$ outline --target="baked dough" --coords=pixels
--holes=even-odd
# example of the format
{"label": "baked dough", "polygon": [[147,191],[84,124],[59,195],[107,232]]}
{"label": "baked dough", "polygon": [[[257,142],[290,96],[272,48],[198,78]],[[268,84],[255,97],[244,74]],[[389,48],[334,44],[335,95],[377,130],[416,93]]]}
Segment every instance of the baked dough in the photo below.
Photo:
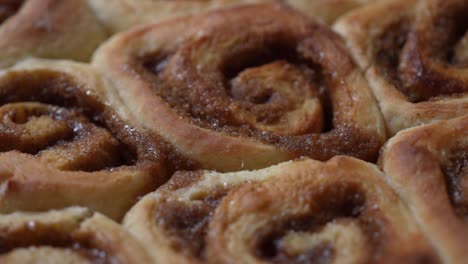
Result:
{"label": "baked dough", "polygon": [[0,242],[2,249],[0,255],[0,262],[4,264],[31,263],[66,264],[119,263],[137,263],[146,264],[152,262],[139,243],[120,226],[106,217],[98,213],[94,213],[87,209],[78,207],[71,207],[62,210],[34,213],[18,212],[0,216]]}
{"label": "baked dough", "polygon": [[406,128],[453,118],[468,114],[468,56],[466,56],[468,50],[466,28],[466,14],[468,10],[468,2],[461,0],[422,0],[418,1],[396,0],[385,0],[370,4],[352,11],[339,20],[334,27],[346,40],[351,53],[365,74],[377,99],[391,137],[399,131]]}
{"label": "baked dough", "polygon": [[388,141],[383,152],[380,165],[384,171],[389,182],[397,191],[403,199],[410,207],[420,225],[430,239],[432,244],[436,246],[444,263],[464,263],[468,256],[465,240],[468,235],[468,226],[467,222],[468,210],[468,116],[418,127],[402,131]]}
{"label": "baked dough", "polygon": [[310,17],[316,18],[328,24],[344,13],[356,7],[372,1],[370,0],[202,0],[182,0],[184,1],[162,0],[88,0],[94,9],[96,14],[105,25],[114,33],[128,29],[134,26],[148,23],[161,21],[172,18],[200,13],[209,10],[225,8],[229,8],[234,6],[261,3],[283,3],[291,6],[299,10]]}
{"label": "baked dough", "polygon": [[80,61],[87,61],[99,44],[107,38],[107,33],[94,14],[85,0],[12,0],[0,2],[0,68],[11,66],[18,61],[27,57],[38,57],[58,59],[70,59]]}
{"label": "baked dough", "polygon": [[41,211],[75,205],[86,206],[116,219],[120,219],[138,197],[153,190],[166,181],[167,177],[164,156],[160,151],[156,140],[132,127],[129,122],[124,122],[125,108],[114,102],[112,109],[106,101],[113,97],[106,92],[106,82],[87,65],[68,61],[28,60],[0,73],[0,213],[7,213],[24,210],[29,211]]}
{"label": "baked dough", "polygon": [[308,159],[283,163],[261,170],[230,173],[220,173],[204,171],[192,172],[178,172],[164,185],[156,191],[147,195],[132,208],[124,219],[124,225],[143,245],[157,263],[308,263],[320,259],[327,263],[437,263],[438,257],[412,217],[408,208],[385,182],[383,175],[376,166],[350,157],[338,156],[326,162],[321,162]]}
{"label": "baked dough", "polygon": [[212,12],[197,16],[181,18],[144,26],[117,35],[100,47],[93,59],[93,65],[111,80],[116,94],[120,96],[141,126],[165,139],[183,156],[199,163],[200,168],[228,171],[261,168],[301,156],[324,160],[340,154],[353,156],[370,161],[376,160],[379,149],[386,138],[384,123],[374,98],[358,68],[354,64],[338,36],[322,24],[306,18],[298,12],[284,6],[267,4],[236,7]]}

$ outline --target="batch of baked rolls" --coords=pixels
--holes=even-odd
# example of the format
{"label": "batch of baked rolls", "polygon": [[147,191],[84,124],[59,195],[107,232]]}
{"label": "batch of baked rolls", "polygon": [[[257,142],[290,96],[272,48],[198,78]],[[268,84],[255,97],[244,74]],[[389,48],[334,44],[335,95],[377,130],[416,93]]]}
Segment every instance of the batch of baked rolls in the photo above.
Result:
{"label": "batch of baked rolls", "polygon": [[0,0],[0,263],[74,263],[124,264],[169,263],[302,263],[468,263],[468,0],[39,0]]}

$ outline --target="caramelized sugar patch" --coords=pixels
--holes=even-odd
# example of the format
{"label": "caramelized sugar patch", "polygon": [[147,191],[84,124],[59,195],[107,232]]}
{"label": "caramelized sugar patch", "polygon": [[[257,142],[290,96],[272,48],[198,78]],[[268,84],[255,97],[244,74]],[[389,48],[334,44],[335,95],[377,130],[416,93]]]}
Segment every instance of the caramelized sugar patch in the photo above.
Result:
{"label": "caramelized sugar patch", "polygon": [[429,55],[440,62],[452,66],[463,68],[468,67],[468,59],[459,49],[464,44],[460,42],[466,41],[468,26],[468,18],[466,14],[468,11],[468,3],[459,0],[458,3],[447,4],[442,8],[445,12],[437,16],[434,21],[430,24],[429,29],[426,33],[429,37],[431,41],[430,43],[425,43],[428,47]]}
{"label": "caramelized sugar patch", "polygon": [[384,77],[388,81],[398,88],[398,89],[403,86],[399,78],[398,67],[400,63],[400,55],[406,42],[410,27],[408,21],[399,21],[396,23],[392,24],[386,28],[381,36],[377,38],[374,45],[375,53],[375,58],[379,71]]}
{"label": "caramelized sugar patch", "polygon": [[[221,67],[224,87],[231,100],[256,117],[255,122],[267,124],[279,123],[286,113],[299,107],[307,97],[317,97],[320,101],[326,99],[327,95],[322,83],[318,66],[308,64],[300,58],[291,40],[281,38],[275,42],[262,46],[244,50],[229,57],[225,58]],[[226,123],[235,122],[231,120]]]}
{"label": "caramelized sugar patch", "polygon": [[257,246],[256,253],[257,256],[272,263],[315,263],[319,264],[324,263],[329,263],[332,258],[333,260],[334,249],[332,245],[327,242],[323,242],[299,254],[291,254],[282,248],[283,237],[285,237],[288,231],[302,231],[313,232],[311,226],[312,224],[307,216],[302,219],[291,219],[287,221],[288,223],[280,227],[276,231],[264,237],[262,242]]}
{"label": "caramelized sugar patch", "polygon": [[[235,117],[229,117],[228,107],[221,109],[226,102],[246,100],[247,109],[251,112],[258,112],[257,120],[261,120],[265,123],[273,123],[280,118],[284,110],[276,111],[278,107],[284,107],[281,102],[278,104],[277,94],[268,85],[263,83],[262,68],[278,68],[279,64],[282,70],[291,71],[301,76],[303,82],[296,82],[296,85],[308,85],[317,91],[316,95],[320,102],[323,112],[323,123],[319,133],[327,133],[333,129],[333,109],[331,100],[322,78],[319,66],[300,63],[293,51],[282,46],[282,52],[274,54],[273,49],[264,48],[262,52],[254,56],[246,56],[254,51],[246,52],[247,55],[240,56],[243,60],[233,60],[226,59],[222,70],[223,74],[223,95],[219,98],[215,98],[208,104],[197,103],[193,106],[191,102],[186,99],[187,94],[180,91],[175,91],[171,84],[164,80],[165,76],[164,71],[168,69],[168,62],[173,55],[161,54],[151,54],[138,58],[133,67],[139,69],[140,73],[152,84],[155,92],[164,99],[182,117],[187,117],[193,122],[202,127],[229,134],[233,136],[244,136],[257,138],[263,142],[277,145],[282,148],[300,152],[304,155],[308,152],[317,152],[314,150],[304,150],[304,142],[308,138],[285,137],[272,132],[254,129],[244,122],[240,122]],[[190,117],[191,107],[197,108],[204,113],[200,116]],[[288,85],[294,86],[295,81],[288,78]],[[310,136],[310,141],[317,141],[317,135]],[[342,130],[334,134],[343,134]],[[205,94],[202,90],[197,94]],[[286,105],[291,103],[288,98]],[[316,157],[322,160],[326,157]],[[244,75],[249,75],[247,79]]]}
{"label": "caramelized sugar patch", "polygon": [[201,259],[203,256],[205,244],[205,237],[208,224],[211,219],[211,213],[212,209],[206,204],[202,203],[187,205],[181,202],[172,201],[166,204],[155,213],[157,224],[166,230],[171,240],[171,247],[177,251],[194,256]]}
{"label": "caramelized sugar patch", "polygon": [[87,241],[86,237],[73,237],[71,232],[60,230],[61,227],[57,226],[44,226],[39,223],[34,221],[29,222],[25,223],[25,227],[16,229],[15,231],[7,233],[9,235],[0,236],[0,258],[4,255],[11,253],[19,249],[32,249],[37,251],[43,249],[68,250],[83,257],[93,263],[98,264],[113,263],[105,251],[94,247]]}
{"label": "caramelized sugar patch", "polygon": [[12,16],[16,14],[25,1],[26,0],[0,0],[0,24]]}
{"label": "caramelized sugar patch", "polygon": [[468,219],[468,148],[467,147],[463,148],[457,149],[451,152],[449,160],[444,164],[442,164],[442,170],[445,176],[449,197],[456,212],[459,217],[463,219]]}
{"label": "caramelized sugar patch", "polygon": [[[338,79],[349,73],[354,67],[345,50],[340,44],[337,36],[325,29],[312,25],[306,29],[293,30],[286,25],[277,28],[248,32],[231,41],[226,33],[215,32],[217,41],[225,45],[213,41],[205,42],[207,38],[203,37],[188,40],[172,50],[164,50],[151,53],[135,55],[127,67],[132,73],[140,76],[149,84],[156,95],[162,98],[179,117],[185,121],[221,134],[236,137],[247,137],[276,147],[297,156],[307,156],[320,160],[326,160],[337,154],[351,155],[369,161],[375,161],[381,141],[365,129],[347,124],[348,118],[338,118],[339,111],[347,104],[346,97],[343,103],[338,99],[332,100],[333,94],[341,93],[339,85],[347,85],[344,81]],[[346,58],[335,64],[330,61],[336,56]]]}
{"label": "caramelized sugar patch", "polygon": [[[351,184],[341,184],[338,186],[325,186],[322,191],[314,192],[314,203],[312,212],[304,215],[297,215],[282,219],[272,225],[267,233],[258,235],[261,237],[257,246],[256,255],[260,258],[273,263],[329,263],[336,257],[337,251],[344,250],[335,244],[330,240],[319,238],[319,234],[325,232],[329,232],[330,226],[327,231],[327,225],[338,226],[344,226],[339,228],[347,228],[355,223],[367,236],[364,240],[365,246],[373,247],[378,246],[380,233],[379,223],[365,219],[366,211],[366,206],[365,197],[358,186]],[[288,248],[288,241],[291,237],[291,233],[293,237],[303,236],[306,240],[300,240],[299,244],[300,248],[305,243],[311,243],[310,247],[306,248],[302,248],[300,250]],[[316,236],[313,243],[310,242],[310,236]]]}
{"label": "caramelized sugar patch", "polygon": [[[199,126],[237,136],[240,135],[258,137],[267,142],[270,137],[261,137],[266,133],[237,116],[240,111],[252,116],[253,123],[259,123],[267,125],[275,124],[283,120],[286,113],[293,110],[305,101],[304,91],[316,90],[312,94],[321,101],[327,118],[332,115],[330,100],[322,81],[318,66],[307,63],[301,59],[296,48],[295,40],[290,38],[286,35],[277,34],[279,39],[271,39],[261,45],[255,45],[240,50],[223,58],[217,71],[203,74],[208,80],[201,80],[207,85],[194,85],[201,79],[185,80],[187,88],[177,87],[172,82],[178,76],[173,76],[173,69],[187,66],[172,62],[173,54],[165,51],[154,54],[147,54],[137,58],[133,65],[153,86],[154,91],[167,102],[181,117],[185,117]],[[330,129],[331,122],[327,120],[326,128],[319,128],[318,132]]]}
{"label": "caramelized sugar patch", "polygon": [[[438,6],[433,6],[428,1],[426,8],[434,9],[423,17],[416,18],[411,22],[403,20],[390,25],[385,29],[383,34],[375,40],[374,47],[376,65],[381,75],[407,97],[409,101],[414,103],[437,100],[446,97],[458,97],[468,91],[468,80],[459,73],[454,73],[468,66],[468,55],[466,55],[467,28],[468,22],[466,15],[468,4],[460,2],[438,3]],[[423,12],[417,14],[422,17]]]}
{"label": "caramelized sugar patch", "polygon": [[205,258],[206,236],[208,225],[211,220],[214,211],[228,191],[220,189],[212,192],[208,195],[203,195],[199,197],[195,197],[193,201],[189,204],[176,201],[168,201],[158,208],[155,214],[156,223],[162,227],[167,233],[171,240],[171,245],[176,251],[183,252],[202,260]]}
{"label": "caramelized sugar patch", "polygon": [[203,171],[198,170],[200,171],[177,171],[165,185],[161,186],[159,190],[167,191],[171,192],[188,187],[200,180],[201,180],[203,175]]}
{"label": "caramelized sugar patch", "polygon": [[68,170],[96,171],[126,165],[135,165],[139,155],[143,156],[142,150],[147,148],[145,141],[134,129],[126,125],[109,109],[105,107],[103,103],[70,77],[59,73],[44,70],[24,73],[20,72],[9,73],[0,83],[0,152],[15,150],[30,154],[53,164],[59,169]]}

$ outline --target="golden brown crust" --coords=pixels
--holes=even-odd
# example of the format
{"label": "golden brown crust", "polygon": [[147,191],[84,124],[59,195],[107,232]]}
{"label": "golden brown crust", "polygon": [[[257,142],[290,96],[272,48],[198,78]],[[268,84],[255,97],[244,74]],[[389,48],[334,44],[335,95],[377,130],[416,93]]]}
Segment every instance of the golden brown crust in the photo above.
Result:
{"label": "golden brown crust", "polygon": [[391,136],[403,129],[419,125],[462,116],[468,113],[468,74],[466,65],[466,50],[465,15],[468,9],[467,1],[453,0],[448,1],[438,0],[422,1],[386,0],[364,6],[349,13],[338,21],[334,27],[345,39],[355,59],[363,70],[378,101]]}
{"label": "golden brown crust", "polygon": [[[468,257],[464,246],[468,231],[468,64],[467,1],[463,0],[105,0],[0,0],[0,68],[11,67],[0,71],[0,263],[292,263],[463,263]],[[56,59],[86,61],[109,33],[118,33],[95,52],[91,64]],[[345,13],[334,27],[344,39],[326,26]],[[396,135],[381,149],[388,135]],[[379,162],[380,168],[366,161]]]}
{"label": "golden brown crust", "polygon": [[145,196],[128,212],[123,221],[124,226],[141,241],[157,263],[202,263],[205,252],[205,233],[212,214],[220,200],[231,190],[243,184],[250,182],[260,182],[270,178],[281,177],[286,171],[287,163],[256,171],[228,173],[224,173],[201,171],[180,171],[173,175],[170,180],[156,191]]}
{"label": "golden brown crust", "polygon": [[0,212],[4,213],[20,210],[29,210],[38,211],[75,205],[86,206],[119,220],[138,197],[154,189],[166,180],[166,173],[163,156],[155,140],[144,135],[129,124],[124,122],[125,108],[114,101],[111,109],[107,100],[113,99],[106,89],[107,83],[89,67],[83,64],[61,61],[29,60],[0,73],[0,161]]}
{"label": "golden brown crust", "polygon": [[24,1],[15,1],[15,5],[10,1],[0,3],[1,10],[9,10],[9,12],[0,13],[4,15],[0,17],[0,67],[10,66],[23,58],[33,56],[37,57],[71,59],[80,61],[84,61],[88,60],[94,50],[107,36],[107,34],[96,18],[85,0],[26,0]]}
{"label": "golden brown crust", "polygon": [[103,0],[89,0],[90,4],[93,8],[100,19],[112,32],[117,32],[125,30],[137,25],[160,21],[171,18],[195,14],[210,10],[249,4],[264,3],[283,3],[291,6],[309,16],[317,19],[329,24],[341,15],[352,9],[369,2],[369,0],[212,0],[202,1],[194,0],[176,1],[166,0],[162,1],[146,0],[141,0],[137,1],[131,0],[115,0],[111,1]]}
{"label": "golden brown crust", "polygon": [[288,4],[296,8],[306,14],[310,16],[318,19],[328,24],[332,23],[336,19],[347,12],[362,5],[372,2],[380,1],[382,0],[285,0]]}
{"label": "golden brown crust", "polygon": [[381,160],[381,165],[390,183],[394,186],[401,196],[410,207],[420,225],[432,242],[439,250],[441,258],[446,263],[464,263],[468,255],[466,250],[465,241],[468,234],[468,226],[466,221],[468,214],[467,192],[468,166],[468,116],[418,127],[402,131],[389,141],[385,147]]}
{"label": "golden brown crust", "polygon": [[88,0],[91,6],[95,11],[96,14],[105,25],[109,28],[111,32],[117,32],[129,29],[134,26],[163,20],[202,12],[207,10],[246,4],[262,3],[267,2],[280,2],[277,0],[209,0],[205,1],[191,0],[176,1],[166,0],[161,1],[147,0],[140,0],[136,1],[130,0]]}
{"label": "golden brown crust", "polygon": [[118,95],[124,100],[137,121],[144,127],[160,135],[175,146],[181,154],[200,163],[202,168],[224,171],[260,168],[304,155],[323,160],[339,154],[351,155],[368,160],[375,160],[378,150],[385,139],[384,125],[374,99],[365,82],[336,35],[324,26],[308,19],[296,12],[281,5],[251,5],[212,12],[199,16],[181,18],[138,28],[116,36],[96,52],[93,64],[112,80]]}
{"label": "golden brown crust", "polygon": [[383,180],[383,176],[376,166],[348,157],[336,157],[324,163],[307,159],[284,163],[261,170],[230,173],[200,172],[179,172],[170,181],[155,192],[147,195],[124,217],[124,226],[141,241],[157,263],[210,263],[304,263],[312,259],[337,263],[435,263],[439,260],[405,205]]}
{"label": "golden brown crust", "polygon": [[1,247],[0,262],[5,264],[14,263],[123,263],[151,263],[150,259],[138,242],[115,222],[98,213],[93,213],[87,209],[78,207],[73,207],[62,210],[39,213],[14,213],[0,216],[0,243]]}

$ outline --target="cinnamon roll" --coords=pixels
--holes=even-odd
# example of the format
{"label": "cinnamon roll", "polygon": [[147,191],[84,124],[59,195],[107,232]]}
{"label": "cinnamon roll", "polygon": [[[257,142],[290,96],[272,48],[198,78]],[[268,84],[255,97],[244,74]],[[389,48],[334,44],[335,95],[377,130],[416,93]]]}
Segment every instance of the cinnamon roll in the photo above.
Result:
{"label": "cinnamon roll", "polygon": [[386,140],[384,124],[374,98],[358,68],[354,64],[337,35],[321,24],[308,19],[299,13],[282,5],[251,5],[210,12],[199,16],[186,17],[145,26],[117,35],[98,49],[93,60],[93,65],[113,81],[115,91],[123,100],[142,127],[156,133],[175,146],[176,150],[184,156],[197,162],[201,168],[225,171],[261,168],[300,156],[308,156],[322,161],[340,154],[353,156],[370,161],[376,159],[380,146]]}
{"label": "cinnamon roll", "polygon": [[107,26],[110,31],[114,33],[125,30],[137,25],[160,21],[165,19],[198,13],[207,10],[246,4],[260,3],[265,2],[280,2],[277,0],[204,0],[190,0],[178,1],[164,0],[160,1],[148,0],[114,0],[110,1],[106,0],[88,0],[90,4],[101,21]]}
{"label": "cinnamon roll", "polygon": [[320,263],[438,263],[438,257],[412,217],[409,210],[383,179],[383,175],[376,166],[350,157],[335,157],[324,163],[308,159],[284,163],[261,170],[228,173],[204,172],[178,172],[164,185],[155,192],[149,194],[136,204],[124,218],[124,226],[141,241],[156,263],[309,263],[314,261]]}
{"label": "cinnamon roll", "polygon": [[123,121],[124,109],[114,102],[114,108],[110,107],[108,101],[112,98],[106,91],[106,82],[87,65],[63,61],[30,60],[0,73],[0,213],[7,213],[19,210],[38,211],[75,205],[85,206],[105,214],[115,219],[120,219],[123,215],[136,201],[138,197],[154,189],[166,180],[164,157],[160,152],[156,140],[147,136]]}
{"label": "cinnamon roll", "polygon": [[31,56],[47,58],[59,58],[83,61],[88,60],[95,49],[108,35],[85,0],[0,0],[0,67],[7,67],[24,58]]}
{"label": "cinnamon roll", "polygon": [[286,0],[282,1],[301,11],[305,14],[311,17],[318,19],[327,24],[330,24],[336,19],[347,12],[353,9],[371,2],[382,1],[380,0]]}
{"label": "cinnamon roll", "polygon": [[136,25],[159,21],[170,18],[199,13],[205,11],[214,9],[227,8],[234,6],[259,3],[285,3],[301,11],[308,16],[316,18],[326,23],[330,23],[342,14],[356,7],[371,1],[369,0],[203,0],[192,0],[178,1],[164,0],[160,1],[150,0],[114,0],[110,1],[106,0],[88,0],[99,18],[112,32],[116,32],[124,30]]}
{"label": "cinnamon roll", "polygon": [[388,0],[370,4],[351,12],[337,22],[334,28],[345,37],[354,57],[362,69],[366,71],[366,76],[382,110],[389,131],[392,136],[402,129],[432,122],[454,118],[468,114],[468,87],[467,24],[468,2],[463,0],[421,0],[417,1],[395,0]]}
{"label": "cinnamon roll", "polygon": [[386,144],[381,160],[381,166],[385,172],[389,182],[394,185],[406,203],[408,203],[423,230],[437,248],[442,259],[446,263],[464,263],[468,257],[466,238],[468,234],[468,150],[468,116],[409,129],[400,132]]}
{"label": "cinnamon roll", "polygon": [[72,207],[63,210],[38,213],[30,213],[18,212],[0,216],[0,262],[4,264],[23,263],[44,263],[55,264],[72,263],[76,264],[81,263],[151,263],[149,256],[135,239],[117,224],[99,213],[94,213],[87,209],[78,207]]}

